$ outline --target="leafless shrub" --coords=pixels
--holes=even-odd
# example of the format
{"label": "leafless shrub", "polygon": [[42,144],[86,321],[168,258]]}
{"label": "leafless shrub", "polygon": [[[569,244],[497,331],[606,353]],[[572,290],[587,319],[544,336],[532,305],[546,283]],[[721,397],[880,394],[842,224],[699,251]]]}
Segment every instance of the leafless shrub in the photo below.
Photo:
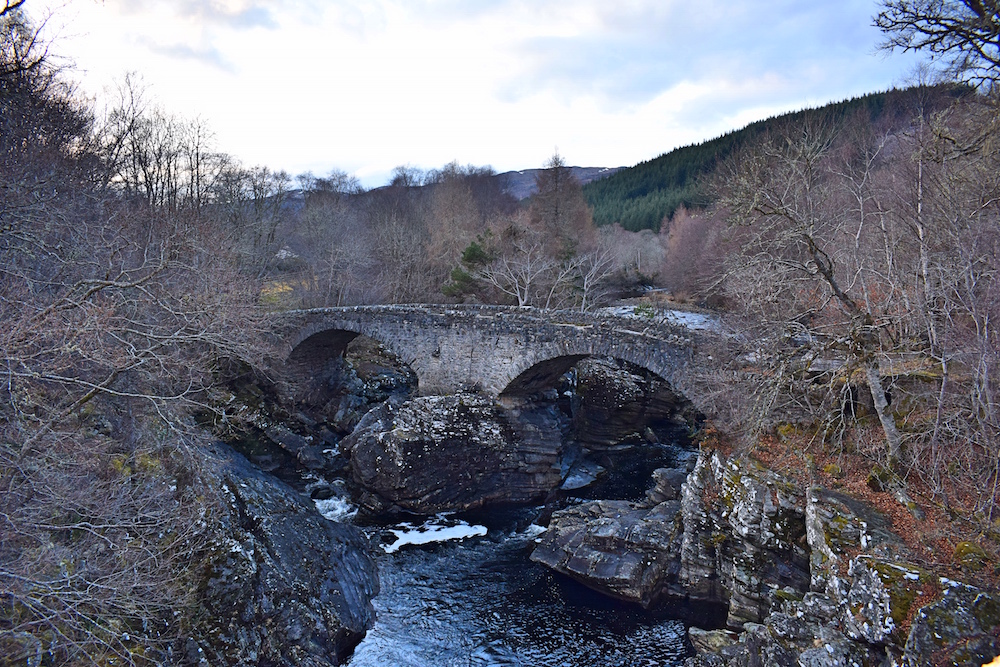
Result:
{"label": "leafless shrub", "polygon": [[[190,425],[191,408],[203,406],[219,359],[236,358],[258,366],[266,350],[259,338],[259,274],[231,244],[229,220],[173,196],[174,179],[156,177],[141,198],[120,179],[106,177],[114,157],[96,136],[92,113],[75,99],[37,52],[8,47],[23,31],[7,29],[24,19],[8,5],[0,13],[0,59],[8,61],[0,70],[0,288],[0,628],[0,652],[8,660],[30,664],[153,664],[163,662],[163,651],[191,619],[200,553],[215,520],[215,492],[199,480],[204,465],[195,449],[201,436]],[[168,175],[177,156],[147,150],[160,164],[149,165]],[[154,141],[146,135],[132,134],[129,142]]]}

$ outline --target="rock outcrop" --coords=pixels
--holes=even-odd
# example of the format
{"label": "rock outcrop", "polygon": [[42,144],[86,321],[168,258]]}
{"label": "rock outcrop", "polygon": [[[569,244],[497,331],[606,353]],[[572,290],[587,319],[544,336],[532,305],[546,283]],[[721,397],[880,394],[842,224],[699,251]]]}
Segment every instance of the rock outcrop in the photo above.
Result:
{"label": "rock outcrop", "polygon": [[[695,475],[711,474],[711,478],[686,485],[683,492],[695,524],[704,526],[707,517],[711,531],[707,536],[686,528],[682,545],[680,581],[682,586],[698,590],[706,577],[717,580],[729,598],[729,628],[739,629],[747,622],[756,623],[769,613],[782,589],[802,590],[809,585],[809,558],[805,543],[804,494],[795,484],[747,459],[724,460],[712,455],[709,467],[696,468]],[[712,507],[705,507],[704,497],[700,502],[694,498],[694,490],[699,488],[714,494],[718,501]],[[695,541],[703,543],[694,548]]]}
{"label": "rock outcrop", "polygon": [[[688,667],[743,666],[762,659],[764,664],[793,667],[819,665],[874,667],[885,665],[912,667],[940,664],[979,667],[1000,653],[1000,598],[976,588],[939,578],[908,562],[909,553],[903,541],[892,532],[888,518],[858,500],[815,486],[807,491],[804,512],[811,576],[807,589],[787,587],[778,592],[776,602],[759,623],[745,623],[739,641],[715,650],[704,652],[688,661]],[[905,622],[912,617],[907,631]]]}
{"label": "rock outcrop", "polygon": [[985,664],[1000,653],[1000,597],[989,594],[974,587],[953,582],[947,582],[947,587],[940,599],[920,609],[915,616],[905,647],[904,666],[909,667],[931,664],[932,660],[944,660],[945,664],[978,666]]}
{"label": "rock outcrop", "polygon": [[384,512],[397,508],[425,514],[456,510],[466,510],[492,504],[523,503],[543,498],[561,483],[561,434],[554,410],[504,409],[487,398],[472,393],[459,395],[422,397],[403,402],[386,402],[365,415],[352,434],[341,442],[341,452],[349,458],[349,467],[354,480],[364,491],[362,505],[371,511]]}
{"label": "rock outcrop", "polygon": [[220,446],[210,454],[222,459],[218,481],[229,504],[205,566],[204,583],[199,591],[200,621],[181,650],[188,662],[198,665],[301,665],[323,667],[342,664],[375,619],[370,601],[378,588],[378,577],[367,539],[353,526],[334,523],[322,518],[305,498],[277,479],[263,472],[227,447]]}
{"label": "rock outcrop", "polygon": [[889,519],[864,502],[820,487],[801,489],[789,480],[747,458],[726,459],[715,453],[703,450],[675,500],[676,471],[658,470],[646,503],[589,502],[554,513],[548,530],[541,537],[531,558],[615,597],[649,605],[663,602],[721,604],[728,610],[724,624],[729,630],[693,630],[691,640],[700,653],[687,662],[689,667],[764,665],[869,667],[944,664],[980,666],[1000,653],[1000,598],[985,591],[939,578],[914,565],[903,540],[892,531]]}
{"label": "rock outcrop", "polygon": [[[677,469],[660,469],[653,475],[657,485],[647,494],[647,503],[607,502],[588,503],[554,513],[549,527],[531,558],[609,594],[648,606],[659,601],[727,605],[729,627],[739,629],[747,622],[760,622],[776,603],[778,592],[789,586],[798,591],[809,585],[809,559],[805,548],[804,495],[780,476],[744,461],[723,463],[718,456],[701,456],[682,487],[677,501]],[[709,496],[717,502],[707,503]]]}
{"label": "rock outcrop", "polygon": [[[703,632],[692,629],[692,642],[699,654],[687,660],[686,667],[732,667],[759,664],[781,667],[879,667],[890,665],[901,667],[926,667],[930,665],[952,665],[958,667],[981,667],[1000,653],[998,598],[976,588],[952,582],[939,582],[946,587],[938,599],[918,610],[903,644],[894,633],[892,615],[901,611],[885,593],[883,586],[854,571],[851,576],[854,593],[870,592],[871,596],[860,603],[860,594],[850,603],[822,593],[808,592],[799,599],[788,599],[761,624],[747,624],[737,641],[706,643]],[[863,625],[871,620],[853,622],[846,619],[859,604],[889,622],[879,626]],[[903,567],[904,577],[914,571]]]}

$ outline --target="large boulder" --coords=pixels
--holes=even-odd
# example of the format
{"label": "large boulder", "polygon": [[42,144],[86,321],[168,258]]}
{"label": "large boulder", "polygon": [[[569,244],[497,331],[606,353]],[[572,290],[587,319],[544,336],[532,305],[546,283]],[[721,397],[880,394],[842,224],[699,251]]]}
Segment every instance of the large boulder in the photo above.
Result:
{"label": "large boulder", "polygon": [[594,450],[611,447],[626,441],[633,441],[656,437],[655,430],[687,423],[694,420],[694,410],[689,402],[671,389],[667,382],[646,370],[619,360],[607,358],[589,358],[580,362],[575,369],[575,396],[573,409],[575,436],[586,448]]}
{"label": "large boulder", "polygon": [[313,504],[287,485],[259,469],[227,447],[220,446],[210,454],[222,460],[217,481],[229,503],[205,565],[204,580],[199,592],[200,620],[182,649],[189,663],[219,665],[301,665],[323,667],[342,664],[375,620],[370,600],[378,588],[377,572],[367,539],[353,526],[330,522],[319,515]]}
{"label": "large boulder", "polygon": [[531,555],[531,559],[611,596],[648,607],[659,600],[670,577],[675,577],[680,530],[677,522],[680,505],[679,501],[668,501],[649,507],[626,501],[595,501],[580,504],[554,513],[548,527]]}
{"label": "large boulder", "polygon": [[423,397],[403,402],[387,402],[367,414],[352,433],[341,442],[341,452],[349,458],[349,465],[354,481],[366,491],[361,503],[370,510],[382,512],[396,508],[421,513],[471,509],[491,504],[523,503],[542,499],[561,484],[561,435],[557,418],[551,410],[505,409],[486,398],[475,394]]}

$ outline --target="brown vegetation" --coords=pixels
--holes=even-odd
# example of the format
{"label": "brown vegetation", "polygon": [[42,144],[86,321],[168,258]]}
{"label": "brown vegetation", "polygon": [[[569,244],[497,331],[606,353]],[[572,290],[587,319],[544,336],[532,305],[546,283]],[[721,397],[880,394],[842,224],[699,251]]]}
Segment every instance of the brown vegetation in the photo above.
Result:
{"label": "brown vegetation", "polygon": [[1000,470],[995,382],[998,342],[992,323],[1000,306],[996,292],[998,241],[996,110],[989,99],[971,98],[939,114],[924,116],[918,108],[910,130],[890,133],[857,118],[837,127],[788,127],[734,159],[720,188],[730,218],[733,247],[721,283],[727,303],[740,307],[735,323],[744,341],[743,350],[729,358],[729,370],[739,370],[747,387],[725,399],[750,440],[779,421],[818,422],[837,438],[858,418],[874,417],[881,426],[884,447],[872,461],[927,484],[936,499],[949,506],[959,497],[972,499],[967,509],[986,527],[995,520],[997,475]]}
{"label": "brown vegetation", "polygon": [[121,106],[100,119],[75,98],[59,74],[49,66],[35,32],[13,2],[0,9],[0,306],[2,367],[0,397],[0,653],[8,664],[112,664],[158,663],[191,619],[200,553],[215,519],[215,490],[202,483],[197,445],[204,436],[191,425],[191,410],[203,404],[219,358],[257,359],[264,351],[255,334],[257,283],[272,227],[256,187],[274,181],[266,172],[241,170],[219,156],[207,158],[200,128],[185,125],[143,104],[137,88],[125,86]]}

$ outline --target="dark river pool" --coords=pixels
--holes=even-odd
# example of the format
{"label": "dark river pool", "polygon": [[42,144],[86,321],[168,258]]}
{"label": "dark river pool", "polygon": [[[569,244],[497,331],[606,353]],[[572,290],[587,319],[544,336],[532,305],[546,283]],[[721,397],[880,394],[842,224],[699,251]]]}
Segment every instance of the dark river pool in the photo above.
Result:
{"label": "dark river pool", "polygon": [[[349,663],[352,667],[432,666],[619,667],[681,665],[687,655],[684,622],[603,596],[528,559],[540,529],[542,509],[524,508],[483,514],[416,519],[412,523],[364,528],[378,544],[381,592],[374,601],[378,620]],[[583,496],[609,497],[612,486],[623,496],[640,496],[648,481],[648,470],[616,465],[617,473],[579,493]],[[663,448],[658,452],[626,457],[644,462],[639,468],[651,468],[674,460],[677,449]],[[426,539],[467,537],[419,544]]]}

